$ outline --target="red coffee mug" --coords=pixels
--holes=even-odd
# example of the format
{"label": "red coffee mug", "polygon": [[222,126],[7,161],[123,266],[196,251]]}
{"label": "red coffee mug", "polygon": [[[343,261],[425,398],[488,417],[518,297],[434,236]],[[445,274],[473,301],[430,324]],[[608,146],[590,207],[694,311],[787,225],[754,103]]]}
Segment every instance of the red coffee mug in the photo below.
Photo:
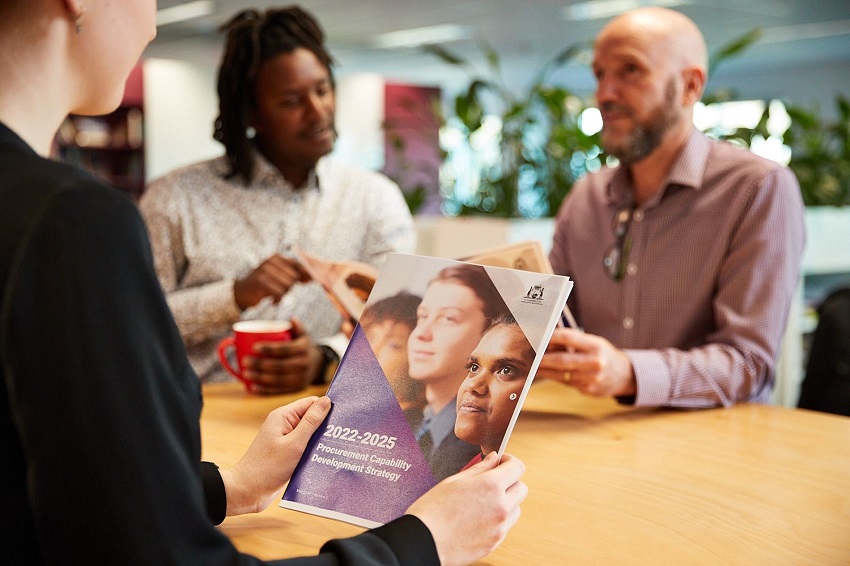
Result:
{"label": "red coffee mug", "polygon": [[[259,357],[264,357],[253,351],[254,344],[258,342],[271,341],[287,341],[292,339],[292,324],[287,321],[261,320],[239,321],[233,325],[233,336],[226,337],[218,344],[218,353],[220,361],[225,369],[244,384],[249,392],[254,390],[254,382],[245,378],[243,374],[242,359],[246,356],[251,355]],[[237,368],[232,367],[228,355],[228,351],[231,347],[235,347],[237,364]]]}

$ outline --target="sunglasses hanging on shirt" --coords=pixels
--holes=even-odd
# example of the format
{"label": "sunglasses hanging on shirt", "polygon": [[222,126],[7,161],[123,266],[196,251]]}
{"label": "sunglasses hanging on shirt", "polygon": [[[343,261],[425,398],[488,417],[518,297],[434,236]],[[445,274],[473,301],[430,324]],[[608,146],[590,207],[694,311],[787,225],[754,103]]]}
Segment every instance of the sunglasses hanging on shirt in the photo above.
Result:
{"label": "sunglasses hanging on shirt", "polygon": [[629,231],[633,215],[634,206],[628,206],[620,209],[615,213],[612,224],[615,241],[613,245],[609,247],[603,258],[603,266],[606,272],[611,279],[618,282],[622,280],[624,276],[628,262],[630,249],[632,243]]}

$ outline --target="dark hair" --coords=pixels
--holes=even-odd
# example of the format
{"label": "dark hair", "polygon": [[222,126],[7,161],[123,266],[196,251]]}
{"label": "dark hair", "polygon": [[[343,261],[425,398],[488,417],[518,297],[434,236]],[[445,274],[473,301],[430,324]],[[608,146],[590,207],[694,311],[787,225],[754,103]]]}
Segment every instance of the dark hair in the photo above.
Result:
{"label": "dark hair", "polygon": [[214,123],[214,138],[224,145],[230,168],[226,178],[241,176],[247,185],[251,182],[254,172],[254,157],[252,145],[246,134],[249,115],[255,104],[255,90],[258,71],[262,63],[281,54],[290,53],[299,48],[304,48],[312,52],[327,69],[333,86],[332,66],[334,62],[324,45],[324,33],[315,18],[300,7],[292,6],[286,8],[270,9],[263,13],[250,9],[238,13],[219,29],[227,33],[225,48],[218,75],[219,114]]}
{"label": "dark hair", "polygon": [[496,320],[511,312],[502,297],[484,268],[480,265],[468,264],[458,264],[441,270],[429,283],[429,287],[433,282],[449,282],[461,284],[472,290],[483,304],[483,311],[486,319],[485,329]]}
{"label": "dark hair", "polygon": [[492,321],[491,324],[491,328],[501,324],[508,325],[519,325],[516,319],[511,313],[507,313]]}
{"label": "dark hair", "polygon": [[361,290],[368,296],[371,292],[376,281],[371,277],[357,272],[355,272],[348,275],[345,280],[346,285],[353,290]]}
{"label": "dark hair", "polygon": [[371,323],[380,321],[389,320],[407,325],[412,329],[416,327],[417,321],[417,309],[421,301],[421,297],[406,291],[401,291],[395,295],[383,298],[366,307],[360,318],[361,324],[367,326]]}
{"label": "dark hair", "polygon": [[493,320],[485,332],[485,334],[491,330],[499,326],[516,326],[517,328],[522,334],[525,339],[525,343],[532,354],[532,358],[536,353],[534,348],[529,341],[527,337],[516,319],[512,314],[509,312]]}

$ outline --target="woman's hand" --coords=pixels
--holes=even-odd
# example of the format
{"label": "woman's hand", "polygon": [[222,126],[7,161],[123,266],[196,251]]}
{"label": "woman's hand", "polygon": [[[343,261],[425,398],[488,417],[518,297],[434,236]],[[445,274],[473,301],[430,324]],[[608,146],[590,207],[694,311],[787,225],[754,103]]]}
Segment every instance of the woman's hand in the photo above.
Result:
{"label": "woman's hand", "polygon": [[312,435],[320,426],[330,410],[331,402],[327,396],[319,397],[314,396],[301,399],[272,411],[267,417],[246,453],[233,468],[220,470],[227,497],[227,516],[261,511],[277,499],[285,484],[290,478]]}
{"label": "woman's hand", "polygon": [[442,565],[448,566],[472,563],[486,556],[500,544],[520,516],[520,504],[527,496],[528,488],[520,479],[525,470],[524,463],[507,453],[500,459],[493,451],[477,464],[440,482],[410,506],[407,513],[418,517],[430,530]]}

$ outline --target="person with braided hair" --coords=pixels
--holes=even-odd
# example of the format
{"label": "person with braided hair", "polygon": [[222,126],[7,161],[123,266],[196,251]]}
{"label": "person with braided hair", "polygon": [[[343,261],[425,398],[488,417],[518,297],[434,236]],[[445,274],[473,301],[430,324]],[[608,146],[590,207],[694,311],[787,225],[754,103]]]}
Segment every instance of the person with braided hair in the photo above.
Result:
{"label": "person with braided hair", "polygon": [[356,168],[329,157],[336,137],[334,121],[335,93],[332,58],[325,48],[323,32],[315,18],[298,6],[259,11],[250,9],[239,12],[223,28],[227,38],[218,78],[219,111],[214,136],[225,147],[225,155],[171,172],[149,184],[140,204],[151,238],[156,270],[186,345],[193,367],[204,382],[231,380],[218,361],[215,347],[239,319],[293,319],[297,337],[293,341],[263,344],[263,359],[249,356],[247,376],[264,392],[293,391],[323,379],[327,362],[343,353],[348,339],[339,332],[341,319],[317,283],[312,283],[293,255],[295,245],[323,258],[379,264],[389,252],[413,252],[415,238],[412,219],[398,186],[381,174]]}

